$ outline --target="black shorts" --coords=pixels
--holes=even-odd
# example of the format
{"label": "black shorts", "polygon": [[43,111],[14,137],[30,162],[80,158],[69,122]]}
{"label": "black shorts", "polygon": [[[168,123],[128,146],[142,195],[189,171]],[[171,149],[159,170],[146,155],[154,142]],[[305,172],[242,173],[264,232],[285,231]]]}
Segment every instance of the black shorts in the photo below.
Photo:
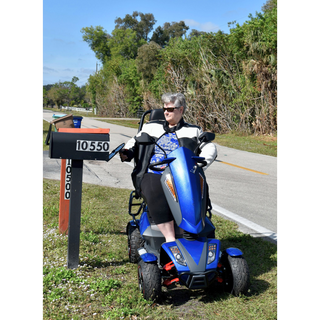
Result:
{"label": "black shorts", "polygon": [[162,176],[161,174],[145,173],[141,183],[141,193],[148,206],[148,217],[150,222],[154,222],[155,224],[159,224],[172,221],[173,217],[169,206],[162,188],[160,180]]}

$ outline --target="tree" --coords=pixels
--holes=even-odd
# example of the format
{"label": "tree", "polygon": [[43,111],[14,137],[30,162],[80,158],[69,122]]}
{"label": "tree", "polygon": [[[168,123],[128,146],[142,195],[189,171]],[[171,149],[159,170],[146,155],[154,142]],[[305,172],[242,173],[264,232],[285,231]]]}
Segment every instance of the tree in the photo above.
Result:
{"label": "tree", "polygon": [[151,41],[158,43],[161,47],[165,47],[169,42],[169,40],[173,38],[177,38],[181,37],[186,34],[186,32],[189,28],[189,27],[185,25],[184,21],[179,21],[181,22],[171,22],[173,23],[166,22],[163,26],[163,27],[159,26],[154,32],[152,36]]}
{"label": "tree", "polygon": [[203,31],[199,31],[195,29],[192,29],[188,37],[190,39],[192,39],[194,37],[198,37],[202,35],[204,35],[207,33]]}
{"label": "tree", "polygon": [[[156,22],[154,15],[149,13],[145,14],[144,14],[140,12],[134,11],[132,15],[127,14],[124,19],[118,18],[115,19],[116,26],[114,27],[117,29],[121,29],[123,30],[130,29],[136,32],[137,40],[138,41],[142,39],[146,41],[148,41],[148,35],[153,29],[153,27]],[[140,17],[140,21],[138,21],[137,17]]]}
{"label": "tree", "polygon": [[152,41],[151,40],[149,44],[145,44],[138,49],[138,54],[136,59],[137,69],[142,75],[143,78],[149,82],[151,81],[158,68],[160,60],[160,56],[159,55],[161,50],[161,46],[155,42]]}
{"label": "tree", "polygon": [[[71,82],[69,81],[55,83],[55,84],[51,86],[50,90],[46,92],[46,98],[54,103],[58,107],[64,104],[70,105],[81,104],[81,101],[83,101],[86,95],[85,86],[83,90],[76,85],[76,83],[80,78],[73,77]],[[44,98],[45,96],[45,91],[46,91],[44,86]]]}
{"label": "tree", "polygon": [[100,60],[103,64],[111,55],[111,54],[109,46],[109,41],[111,37],[112,36],[105,31],[104,31],[103,27],[99,26],[95,27],[91,26],[92,27],[86,27],[81,29],[81,33],[83,33],[83,40],[88,43],[90,47],[95,53],[97,59]]}
{"label": "tree", "polygon": [[113,58],[121,55],[125,59],[134,59],[137,55],[138,47],[144,44],[146,40],[140,39],[138,42],[136,39],[136,32],[131,29],[114,29],[112,33],[112,37],[109,41],[110,51]]}
{"label": "tree", "polygon": [[57,108],[58,107],[63,104],[63,94],[60,89],[58,84],[56,84],[48,91],[47,96],[48,98],[53,101],[54,105],[55,104]]}
{"label": "tree", "polygon": [[134,59],[128,60],[123,61],[121,65],[120,65],[122,72],[118,79],[120,85],[124,85],[124,97],[126,101],[129,105],[129,111],[134,115],[142,103],[142,98],[140,86],[141,74],[138,73],[136,63]]}
{"label": "tree", "polygon": [[158,26],[155,31],[154,31],[152,36],[151,41],[156,43],[162,47],[162,48],[166,46],[170,39],[168,33],[160,26]]}
{"label": "tree", "polygon": [[263,13],[269,12],[273,10],[273,8],[277,7],[277,0],[268,0],[262,7],[261,9]]}
{"label": "tree", "polygon": [[190,27],[186,26],[184,21],[179,21],[181,22],[172,22],[171,24],[167,22],[167,23],[164,24],[164,30],[167,31],[170,38],[175,38],[182,37]]}
{"label": "tree", "polygon": [[[248,21],[241,25],[233,21],[229,23],[230,34],[221,31],[208,33],[194,30],[186,38],[186,33],[189,28],[183,21],[177,22],[165,23],[154,31],[149,43],[148,33],[152,29],[154,18],[152,14],[149,18],[136,11],[122,19],[116,18],[116,27],[108,39],[104,30],[104,45],[109,50],[104,59],[103,68],[89,79],[87,90],[92,102],[96,104],[100,114],[114,116],[134,114],[138,107],[142,105],[146,109],[160,105],[161,94],[168,91],[185,93],[189,108],[185,116],[187,121],[195,123],[206,129],[221,132],[236,130],[261,134],[275,132],[277,128],[277,13],[276,0],[268,0],[262,9],[265,13],[258,13],[254,18],[251,14]],[[99,45],[94,46],[93,35],[99,31],[93,28],[87,39],[97,54],[103,53]],[[149,27],[142,24],[145,20],[150,22]]]}

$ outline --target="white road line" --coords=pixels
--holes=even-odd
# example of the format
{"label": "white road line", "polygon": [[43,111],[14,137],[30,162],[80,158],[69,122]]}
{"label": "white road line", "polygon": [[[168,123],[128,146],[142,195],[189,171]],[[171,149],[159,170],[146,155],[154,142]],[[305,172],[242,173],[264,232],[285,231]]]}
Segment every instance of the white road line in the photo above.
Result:
{"label": "white road line", "polygon": [[277,233],[273,232],[272,231],[261,226],[249,220],[242,217],[223,208],[213,203],[211,203],[212,207],[213,210],[229,218],[234,221],[239,223],[255,231],[261,235],[269,238],[275,241],[277,241]]}

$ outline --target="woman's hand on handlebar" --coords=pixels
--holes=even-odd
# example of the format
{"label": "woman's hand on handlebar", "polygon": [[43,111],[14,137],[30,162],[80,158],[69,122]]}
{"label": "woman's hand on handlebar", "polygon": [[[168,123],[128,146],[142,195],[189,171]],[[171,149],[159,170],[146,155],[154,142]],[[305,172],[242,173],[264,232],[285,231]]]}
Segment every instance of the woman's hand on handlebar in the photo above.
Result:
{"label": "woman's hand on handlebar", "polygon": [[128,158],[127,154],[126,153],[127,149],[123,149],[119,151],[120,158],[122,162],[126,161]]}

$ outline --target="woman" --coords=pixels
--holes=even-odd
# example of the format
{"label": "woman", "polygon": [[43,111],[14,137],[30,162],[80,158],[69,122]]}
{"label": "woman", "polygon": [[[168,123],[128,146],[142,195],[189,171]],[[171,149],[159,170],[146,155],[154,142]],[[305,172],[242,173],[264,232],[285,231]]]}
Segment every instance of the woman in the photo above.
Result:
{"label": "woman", "polygon": [[[162,96],[163,107],[165,119],[165,122],[157,120],[144,124],[142,130],[138,133],[136,137],[140,136],[142,132],[145,132],[155,139],[161,148],[154,144],[145,146],[137,146],[135,138],[131,138],[120,152],[121,161],[131,161],[134,156],[136,159],[136,165],[132,174],[132,178],[138,195],[143,197],[148,204],[149,214],[149,220],[154,222],[165,237],[167,243],[175,240],[174,222],[172,214],[164,194],[160,181],[162,171],[153,171],[148,168],[149,164],[160,161],[165,157],[163,150],[168,154],[177,148],[182,146],[194,151],[198,143],[198,139],[202,132],[200,127],[186,123],[183,118],[187,106],[184,95],[180,93],[167,93]],[[207,164],[203,169],[205,170],[213,162],[217,155],[216,146],[212,143],[203,143],[200,148],[201,156],[205,158]]]}

